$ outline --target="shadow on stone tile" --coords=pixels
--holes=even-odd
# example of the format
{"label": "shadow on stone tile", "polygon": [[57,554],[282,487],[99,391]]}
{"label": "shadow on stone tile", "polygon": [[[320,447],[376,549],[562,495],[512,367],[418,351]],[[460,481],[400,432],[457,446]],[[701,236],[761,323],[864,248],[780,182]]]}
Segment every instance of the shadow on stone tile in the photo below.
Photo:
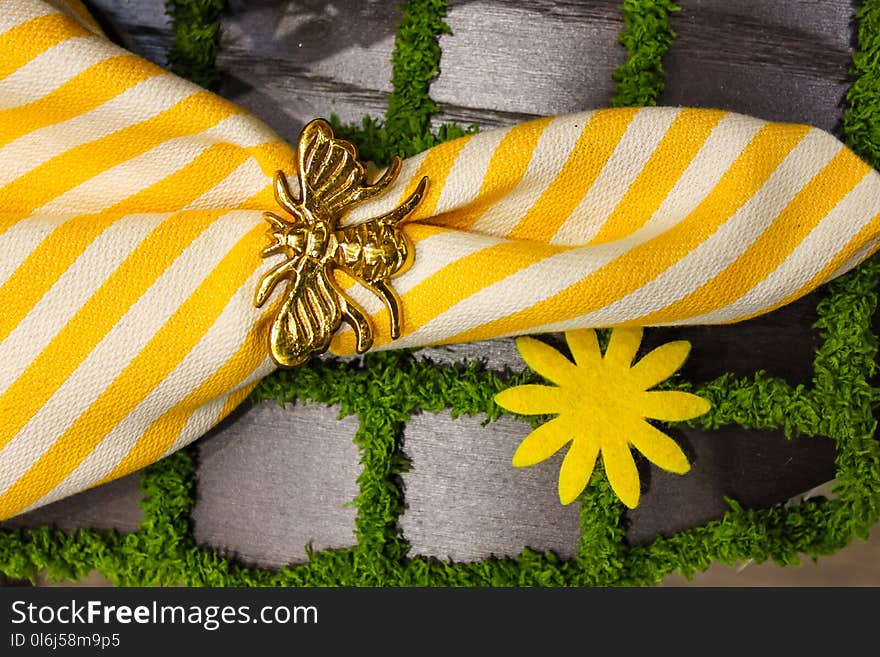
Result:
{"label": "shadow on stone tile", "polygon": [[709,431],[682,427],[668,431],[682,446],[692,463],[691,471],[683,476],[669,473],[641,460],[643,492],[639,506],[628,513],[628,539],[633,544],[645,544],[660,535],[664,536],[702,525],[709,521],[720,518],[730,508],[724,498],[731,498],[750,508],[767,508],[785,503],[792,497],[834,478],[836,451],[833,440],[817,437],[800,437],[789,440],[779,431],[753,431],[730,427]]}
{"label": "shadow on stone tile", "polygon": [[165,3],[158,1],[145,2],[141,0],[87,0],[85,4],[110,39],[125,48],[163,67],[167,65],[167,54],[173,43],[170,19],[165,11]]}
{"label": "shadow on stone tile", "polygon": [[137,472],[127,476],[63,499],[4,521],[0,526],[19,528],[53,525],[67,532],[82,528],[105,530],[113,529],[122,533],[136,532],[143,519],[143,513],[140,507],[142,497],[140,489],[141,473]]}
{"label": "shadow on stone tile", "polygon": [[849,74],[855,4],[849,0],[813,0],[808,11],[800,0],[754,3],[732,3],[725,0],[681,0],[682,11],[671,19],[677,38],[664,60],[667,84],[659,104],[722,108],[771,120],[811,124],[827,130],[837,129],[840,120],[842,99],[850,84]]}
{"label": "shadow on stone tile", "polygon": [[364,115],[384,116],[391,87],[391,56],[394,45],[394,33],[401,16],[400,3],[380,0],[328,2],[310,0],[296,3],[273,0],[254,1],[233,1],[223,18],[221,40],[217,63],[225,75],[218,93],[253,112],[289,142],[294,142],[302,128],[311,119],[335,114],[346,122],[360,122]]}
{"label": "shadow on stone tile", "polygon": [[416,414],[405,427],[403,451],[410,460],[410,471],[403,475],[407,507],[400,521],[403,534],[411,547],[410,554],[462,561],[480,560],[490,556],[515,556],[527,547],[537,551],[552,551],[565,559],[575,555],[579,538],[578,505],[560,505],[557,490],[557,477],[562,455],[538,465],[521,469],[511,466],[511,457],[518,444],[531,430],[530,425],[505,416],[482,427],[482,417],[463,417],[453,420],[448,411],[438,414]]}

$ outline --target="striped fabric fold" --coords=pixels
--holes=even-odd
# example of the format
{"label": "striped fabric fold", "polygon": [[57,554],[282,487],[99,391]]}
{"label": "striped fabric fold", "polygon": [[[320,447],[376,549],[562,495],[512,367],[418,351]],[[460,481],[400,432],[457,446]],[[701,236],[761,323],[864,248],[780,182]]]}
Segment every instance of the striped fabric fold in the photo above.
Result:
{"label": "striped fabric fold", "polygon": [[[266,354],[270,310],[254,308],[254,291],[261,277],[279,261],[260,257],[267,240],[262,211],[275,209],[271,182],[276,169],[294,175],[294,151],[256,117],[110,43],[79,2],[0,1],[0,510],[3,519],[134,471],[193,441],[235,408],[273,367]],[[404,228],[415,244],[414,266],[392,281],[402,300],[403,337],[391,342],[387,312],[374,295],[351,280],[347,291],[372,317],[378,349],[409,347],[596,326],[730,323],[786,305],[858,264],[876,250],[880,229],[880,176],[835,138],[813,127],[768,122],[724,111],[684,108],[623,108],[547,118],[447,142],[404,162],[398,181],[385,195],[355,208],[344,221],[353,224],[392,210],[428,175],[429,191]],[[348,328],[335,336],[331,352],[353,354],[354,334]]]}

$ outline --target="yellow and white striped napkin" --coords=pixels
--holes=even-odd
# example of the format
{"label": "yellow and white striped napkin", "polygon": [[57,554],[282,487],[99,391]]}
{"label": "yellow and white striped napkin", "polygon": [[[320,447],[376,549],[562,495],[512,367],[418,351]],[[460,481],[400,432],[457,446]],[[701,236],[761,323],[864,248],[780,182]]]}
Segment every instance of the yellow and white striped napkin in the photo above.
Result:
{"label": "yellow and white striped napkin", "polygon": [[[272,177],[277,168],[293,175],[294,151],[261,122],[234,105],[109,43],[78,1],[0,0],[0,518],[5,518],[133,471],[193,441],[230,412],[273,367],[266,356],[269,313],[252,305],[257,282],[278,261],[261,259],[267,241],[262,211],[273,210]],[[373,317],[377,348],[407,347],[581,327],[733,322],[790,302],[855,265],[875,250],[880,232],[880,177],[833,136],[808,126],[771,123],[723,111],[677,108],[603,109],[545,119],[447,142],[405,162],[399,180],[386,195],[357,207],[345,221],[352,224],[392,210],[427,174],[430,189],[405,229],[416,245],[414,265],[391,283],[402,298],[403,336],[390,343],[388,315],[377,298],[356,284],[348,291]],[[351,330],[337,336],[330,350],[341,355],[355,351]]]}

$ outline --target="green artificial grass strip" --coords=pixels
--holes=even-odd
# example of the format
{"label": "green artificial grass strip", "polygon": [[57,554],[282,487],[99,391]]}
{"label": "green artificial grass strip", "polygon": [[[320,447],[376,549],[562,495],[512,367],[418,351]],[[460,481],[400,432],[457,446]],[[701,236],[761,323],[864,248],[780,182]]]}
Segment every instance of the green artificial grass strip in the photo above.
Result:
{"label": "green artificial grass strip", "polygon": [[166,0],[166,11],[171,18],[174,37],[174,44],[168,56],[169,67],[173,72],[206,88],[214,88],[219,81],[220,74],[215,65],[215,58],[220,36],[220,18],[227,5],[226,0]]}
{"label": "green artificial grass strip", "polygon": [[476,132],[477,126],[462,127],[454,124],[442,124],[436,133],[431,130],[431,120],[440,110],[429,94],[430,84],[439,72],[441,52],[438,39],[441,34],[451,34],[451,30],[444,20],[446,13],[446,0],[407,0],[402,7],[402,19],[396,29],[395,46],[392,56],[392,91],[389,97],[388,108],[383,121],[370,117],[364,117],[360,126],[344,124],[334,114],[329,118],[336,134],[357,144],[361,157],[384,166],[396,155],[409,157],[445,141]]}
{"label": "green artificial grass strip", "polygon": [[612,75],[616,83],[611,105],[615,107],[634,106],[655,106],[665,86],[665,72],[662,65],[662,59],[676,36],[670,25],[670,14],[680,11],[680,7],[671,0],[624,0],[622,6],[625,28],[618,39],[630,56]]}
{"label": "green artificial grass strip", "polygon": [[854,81],[847,95],[848,108],[843,119],[843,125],[848,144],[861,156],[876,168],[880,165],[880,105],[875,101],[880,95],[880,68],[876,65],[880,54],[880,3],[870,0],[863,0],[856,13],[858,49],[853,53],[853,69]]}
{"label": "green artificial grass strip", "polygon": [[[634,548],[625,541],[626,516],[599,464],[588,488],[579,498],[581,536],[574,561],[526,549],[515,558],[492,558],[470,563],[453,563],[411,554],[397,522],[406,504],[399,477],[408,468],[401,431],[413,413],[450,410],[453,415],[484,415],[488,423],[507,413],[493,402],[494,395],[506,387],[539,380],[528,370],[502,377],[478,364],[438,366],[402,350],[367,354],[362,360],[319,359],[297,369],[279,371],[262,380],[251,395],[250,403],[318,403],[339,406],[341,415],[357,415],[360,425],[356,438],[363,467],[357,500],[356,536],[350,548],[309,553],[307,562],[276,570],[252,568],[194,543],[189,519],[195,497],[196,446],[189,447],[145,469],[143,480],[145,520],[134,535],[88,530],[67,534],[50,528],[0,531],[0,571],[18,579],[45,572],[52,578],[77,579],[94,568],[120,585],[259,586],[591,586],[656,584],[673,571],[689,577],[716,562],[773,561],[785,565],[839,550],[855,537],[865,537],[880,515],[880,452],[873,413],[880,401],[874,381],[878,343],[870,328],[880,282],[880,263],[870,261],[826,286],[815,327],[820,338],[811,386],[795,386],[760,372],[744,379],[726,375],[697,387],[676,377],[662,386],[693,391],[713,401],[712,411],[688,424],[710,428],[732,425],[753,429],[780,429],[793,439],[833,439],[837,447],[837,500],[812,499],[792,508],[748,509],[730,499],[730,510],[721,519]],[[358,142],[365,157],[384,163],[396,152],[412,154],[462,130],[454,127],[431,134],[430,117],[437,111],[427,91],[440,63],[436,37],[444,32],[445,2],[412,0],[406,3],[395,47],[392,101],[384,123],[366,118],[361,128],[337,125],[338,132]],[[667,18],[677,7],[667,0],[623,2],[626,29],[621,38],[630,59],[616,71],[615,105],[652,105],[663,87],[662,57],[674,37]],[[854,54],[854,81],[844,122],[848,144],[876,166],[880,161],[874,117],[880,116],[880,0],[869,0],[859,8],[859,51]],[[171,10],[188,15],[175,5],[207,7],[213,3],[172,3]]]}
{"label": "green artificial grass strip", "polygon": [[624,507],[612,489],[605,474],[601,460],[597,460],[596,467],[589,485],[579,497],[580,509],[579,513],[581,534],[578,547],[577,564],[582,575],[579,585],[604,586],[616,584],[623,574],[624,556],[626,548],[625,529],[623,519]]}

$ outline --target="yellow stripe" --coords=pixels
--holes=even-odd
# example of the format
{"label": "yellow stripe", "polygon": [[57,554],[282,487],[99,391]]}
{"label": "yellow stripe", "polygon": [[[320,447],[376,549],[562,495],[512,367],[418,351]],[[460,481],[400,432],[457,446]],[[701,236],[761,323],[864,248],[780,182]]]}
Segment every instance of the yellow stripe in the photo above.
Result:
{"label": "yellow stripe", "polygon": [[[723,323],[733,323],[750,319],[771,312],[788,304],[804,296],[829,280],[829,277],[853,257],[866,243],[875,238],[880,230],[880,213],[867,224],[817,273],[804,285],[778,302],[767,308],[737,319]],[[880,246],[879,242],[865,255],[865,259],[874,254]]]}
{"label": "yellow stripe", "polygon": [[[269,332],[269,326],[273,319],[272,313],[266,313],[256,322],[244,341],[231,358],[224,363],[208,378],[183,399],[155,420],[142,435],[124,458],[100,483],[107,482],[134,471],[160,458],[173,444],[193,414],[203,405],[220,396],[246,379],[266,358],[267,348],[266,337]],[[222,419],[242,401],[257,383],[243,389],[233,392],[227,400],[217,420]]]}
{"label": "yellow stripe", "polygon": [[522,219],[510,234],[511,239],[549,241],[577,206],[599,176],[603,168],[615,150],[639,108],[624,108],[597,111],[587,123],[574,149],[557,177]]}
{"label": "yellow stripe", "polygon": [[568,288],[523,310],[452,336],[444,342],[471,341],[520,332],[534,326],[546,324],[591,312],[625,296],[654,278],[688,254],[753,196],[808,131],[809,127],[800,125],[768,124],[760,130],[702,203],[682,222],[648,242],[635,247]]}
{"label": "yellow stripe", "polygon": [[[56,391],[119,320],[167,268],[223,211],[189,211],[183,215],[173,215],[156,228],[119,266],[0,398],[0,448],[10,441]],[[209,160],[217,154],[207,153],[172,178],[198,196],[200,184],[205,190],[211,188],[227,172],[216,170],[213,177],[201,176],[200,159]],[[55,248],[63,249],[65,243],[76,241],[80,233],[91,233],[93,217],[85,217],[60,226],[47,240],[56,240]],[[18,323],[64,271],[60,266],[45,282],[37,277],[34,282],[41,284],[25,307],[13,306],[9,326],[3,326],[5,338],[14,322]],[[55,258],[46,258],[42,247],[15,274],[27,268],[19,284],[26,284],[31,271],[57,264]],[[101,225],[109,225],[120,213],[99,215]],[[231,171],[238,163],[231,152],[224,165]],[[137,197],[129,205],[143,207]],[[69,266],[74,260],[68,257],[63,265]],[[189,199],[181,198],[178,203],[185,205]],[[4,313],[0,320],[5,323],[8,316]]]}
{"label": "yellow stripe", "polygon": [[420,203],[406,221],[410,222],[431,217],[445,185],[449,174],[459,154],[472,136],[469,135],[461,138],[439,144],[428,151],[421,164],[418,171],[408,184],[401,201],[409,197],[415,190],[421,180],[426,175],[429,179],[427,192]]}
{"label": "yellow stripe", "polygon": [[260,264],[260,244],[264,239],[264,227],[258,226],[247,233],[225,257],[125,369],[89,408],[58,438],[41,458],[0,497],[0,517],[9,517],[40,499],[63,481],[88,455],[108,432],[137,407],[143,400],[177,365],[205,334],[238,288],[247,280]]}
{"label": "yellow stripe", "polygon": [[290,167],[295,160],[296,154],[292,147],[285,142],[275,140],[247,149],[257,162],[267,179],[267,184],[263,191],[239,205],[239,209],[265,210],[277,207],[271,183],[276,171]]}
{"label": "yellow stripe", "polygon": [[870,167],[849,150],[844,148],[807,184],[803,187],[774,221],[748,248],[740,257],[723,271],[688,295],[658,311],[639,318],[639,323],[647,325],[672,321],[678,318],[698,315],[724,307],[740,298],[777,268],[815,227],[870,171]]}
{"label": "yellow stripe", "polygon": [[25,216],[70,189],[116,165],[138,156],[173,138],[201,132],[231,115],[243,111],[227,103],[219,103],[216,96],[205,90],[191,95],[167,110],[150,119],[123,129],[91,142],[75,147],[36,167],[0,189],[0,196],[10,201],[9,211]]}
{"label": "yellow stripe", "polygon": [[[214,422],[218,423],[226,417],[242,403],[259,384],[258,380],[234,391],[229,395],[220,412]],[[265,359],[265,355],[262,351],[261,353]],[[259,343],[263,345],[263,339]]]}
{"label": "yellow stripe", "polygon": [[646,164],[613,212],[590,243],[597,244],[612,242],[630,235],[644,225],[653,216],[717,125],[727,112],[701,109],[684,109],[678,114]]}
{"label": "yellow stripe", "polygon": [[218,144],[209,148],[180,170],[101,213],[77,217],[63,224],[47,236],[38,249],[32,252],[0,288],[0,306],[6,309],[0,317],[0,341],[4,340],[59,278],[86,249],[96,237],[121,216],[141,212],[146,208],[158,212],[175,212],[214,186],[244,160],[244,152],[225,144]]}
{"label": "yellow stripe", "polygon": [[[531,242],[505,241],[463,257],[441,269],[412,288],[403,295],[403,335],[411,333],[463,299],[536,262],[572,249],[573,247]],[[376,346],[390,342],[389,317],[385,307],[372,316]],[[339,354],[353,353],[355,347],[353,333],[348,333],[336,335],[331,347],[332,352]],[[418,242],[448,229],[423,225],[406,225],[406,231]]]}
{"label": "yellow stripe", "polygon": [[476,199],[460,208],[432,217],[428,223],[466,231],[491,207],[517,187],[526,171],[540,137],[552,118],[544,118],[517,125],[510,129],[495,149]]}
{"label": "yellow stripe", "polygon": [[[399,201],[400,203],[414,193],[421,179],[426,176],[429,180],[427,191],[421,202],[407,219],[407,224],[420,220],[429,220],[425,223],[432,223],[431,218],[453,165],[459,154],[471,137],[469,135],[461,138],[440,144],[427,152],[416,173],[409,181]],[[337,281],[343,289],[348,289],[357,284],[357,281],[343,272],[335,271]],[[414,245],[418,244],[420,233],[417,229],[415,234],[411,235]]]}
{"label": "yellow stripe", "polygon": [[60,13],[52,13],[29,20],[7,31],[0,35],[0,79],[3,79],[49,48],[67,39],[78,36],[94,35],[93,33],[72,18]]}
{"label": "yellow stripe", "polygon": [[163,72],[160,68],[135,55],[122,55],[99,62],[75,76],[42,98],[26,105],[0,111],[0,147],[40,128],[62,122],[87,112],[104,103],[140,82]]}

